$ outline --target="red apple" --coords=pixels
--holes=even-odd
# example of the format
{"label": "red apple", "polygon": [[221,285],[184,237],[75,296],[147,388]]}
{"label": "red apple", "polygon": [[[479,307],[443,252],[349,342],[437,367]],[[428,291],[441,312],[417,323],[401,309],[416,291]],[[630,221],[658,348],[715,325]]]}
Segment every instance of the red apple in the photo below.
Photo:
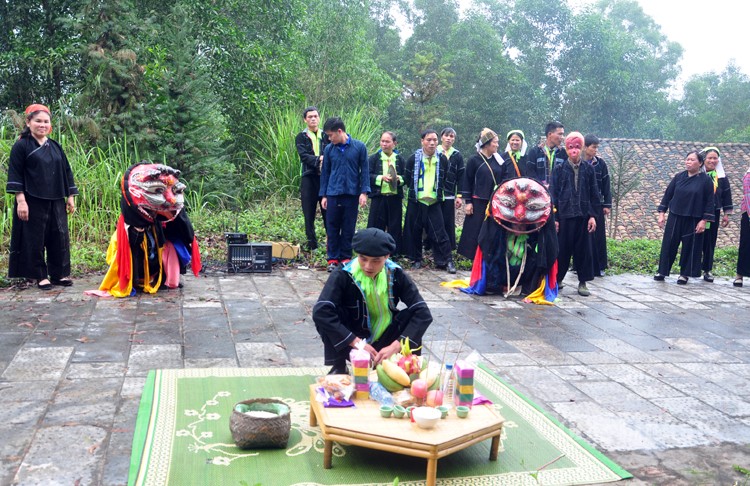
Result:
{"label": "red apple", "polygon": [[430,390],[426,396],[426,405],[434,407],[442,405],[443,401],[443,392],[439,390]]}
{"label": "red apple", "polygon": [[422,379],[415,379],[411,384],[411,393],[414,397],[419,399],[423,399],[427,396],[428,390],[428,384],[426,380]]}

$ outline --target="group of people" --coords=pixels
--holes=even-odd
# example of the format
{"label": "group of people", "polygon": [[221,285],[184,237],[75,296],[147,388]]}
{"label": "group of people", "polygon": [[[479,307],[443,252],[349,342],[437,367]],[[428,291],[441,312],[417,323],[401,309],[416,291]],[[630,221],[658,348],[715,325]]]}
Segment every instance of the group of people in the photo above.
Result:
{"label": "group of people", "polygon": [[[572,262],[577,273],[579,294],[590,295],[585,283],[603,274],[608,265],[604,221],[612,206],[607,164],[597,153],[599,138],[574,132],[565,137],[564,125],[551,121],[545,128],[545,140],[539,145],[528,144],[522,130],[508,131],[505,150],[499,154],[500,136],[486,127],[478,136],[474,151],[467,159],[455,146],[456,132],[451,128],[421,132],[421,147],[406,159],[396,150],[397,138],[391,130],[381,133],[379,150],[369,156],[364,144],[349,135],[341,118],[330,118],[320,128],[320,114],[314,106],[302,113],[307,127],[297,135],[296,144],[302,165],[301,195],[308,249],[318,247],[314,223],[318,205],[325,221],[329,272],[350,263],[358,210],[370,201],[368,227],[382,229],[394,239],[393,257],[407,257],[415,269],[422,265],[424,246],[431,247],[437,267],[455,274],[453,251],[475,261],[490,219],[493,194],[506,181],[523,178],[539,182],[549,193],[554,212],[550,222],[555,227],[556,242],[547,237],[546,262],[552,253],[557,266],[557,282],[562,282]],[[49,137],[52,130],[50,109],[37,103],[25,109],[25,127],[10,153],[6,191],[15,195],[8,277],[34,280],[40,289],[72,285],[67,217],[75,211],[75,198],[78,194],[71,167],[61,146]],[[691,276],[713,282],[712,266],[719,225],[726,226],[733,209],[730,186],[716,146],[686,154],[686,170],[673,177],[658,208],[658,223],[665,229],[656,280],[663,280],[669,274],[681,244],[679,285],[686,283]],[[744,276],[750,275],[750,224],[747,213],[750,202],[750,170],[744,175],[739,259],[734,285],[742,286]],[[506,250],[518,253],[518,242],[531,253],[540,251],[539,237],[514,238]],[[460,240],[456,242],[456,209],[463,207],[464,221]],[[405,219],[402,214],[403,197],[407,198]]]}
{"label": "group of people", "polygon": [[[562,281],[573,259],[579,280],[578,292],[582,295],[591,295],[585,282],[602,275],[608,266],[604,220],[611,208],[610,180],[606,162],[597,155],[599,140],[594,134],[584,137],[576,131],[567,137],[563,146],[564,126],[556,121],[546,125],[544,144],[529,148],[522,130],[511,130],[506,137],[507,147],[499,154],[500,138],[493,130],[486,128],[480,133],[471,156],[467,158],[455,147],[456,133],[450,126],[438,132],[429,128],[421,133],[421,147],[406,159],[397,151],[397,136],[389,130],[381,134],[380,149],[368,157],[364,145],[347,134],[341,118],[328,118],[321,131],[318,109],[309,106],[302,115],[307,127],[297,135],[296,144],[302,165],[301,195],[308,249],[318,248],[314,225],[316,207],[320,205],[327,236],[327,256],[329,273],[352,259],[352,242],[358,209],[371,200],[368,226],[384,230],[392,236],[396,246],[392,256],[409,258],[412,268],[422,267],[424,245],[431,247],[437,268],[456,273],[452,251],[475,261],[494,192],[502,183],[515,178],[528,178],[539,182],[549,191],[555,211],[553,220],[558,242],[551,251],[558,264],[558,280]],[[464,220],[460,240],[456,242],[455,220],[456,208],[464,209]],[[523,247],[536,252],[535,239],[524,240]],[[402,219],[403,197],[406,197],[406,213]]]}
{"label": "group of people", "polygon": [[[701,150],[690,151],[685,158],[685,170],[675,175],[668,186],[658,207],[658,224],[664,230],[657,273],[653,276],[656,281],[663,281],[669,275],[679,248],[680,252],[678,285],[686,285],[690,277],[702,277],[707,282],[714,282],[714,277],[712,273],[719,226],[727,227],[733,207],[730,185],[721,161],[721,151],[712,145]],[[750,206],[750,168],[743,177],[743,196],[741,204],[742,213],[738,259],[733,286],[742,288],[744,276],[750,275],[750,226],[747,213]]]}
{"label": "group of people", "polygon": [[[422,266],[424,232],[433,251],[436,266],[451,273],[457,272],[451,253],[455,246],[455,208],[461,204],[456,192],[464,171],[463,156],[452,146],[456,132],[449,128],[444,129],[440,136],[432,129],[421,134],[422,147],[406,160],[396,151],[397,137],[393,132],[385,131],[380,136],[380,150],[369,156],[363,143],[351,137],[346,131],[344,122],[339,117],[327,118],[321,130],[318,109],[309,106],[302,115],[307,127],[296,136],[296,145],[303,168],[300,192],[306,232],[306,247],[311,250],[319,247],[315,228],[315,216],[319,205],[326,226],[328,272],[347,264],[352,259],[352,244],[359,207],[364,207],[371,200],[368,226],[386,230],[396,242],[393,257],[407,256],[411,259],[413,269]],[[407,197],[405,223],[402,228],[404,193]]]}

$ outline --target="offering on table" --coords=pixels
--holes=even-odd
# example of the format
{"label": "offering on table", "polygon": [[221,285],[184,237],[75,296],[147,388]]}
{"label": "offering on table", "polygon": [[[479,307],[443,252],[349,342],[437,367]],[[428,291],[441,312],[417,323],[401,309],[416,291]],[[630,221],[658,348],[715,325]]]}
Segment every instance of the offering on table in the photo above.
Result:
{"label": "offering on table", "polygon": [[369,399],[369,389],[368,378],[370,366],[370,356],[368,352],[364,350],[365,341],[359,341],[360,347],[353,349],[350,353],[350,360],[352,364],[355,392],[355,399]]}
{"label": "offering on table", "polygon": [[[395,393],[408,389],[410,393],[400,395],[401,404],[406,406],[413,403],[420,404],[426,403],[431,406],[440,405],[442,401],[442,394],[438,392],[439,383],[440,367],[424,358],[413,353],[409,346],[409,341],[405,340],[401,342],[402,347],[401,352],[394,355],[377,366],[376,371],[379,383],[390,392]],[[400,403],[398,398],[395,403]]]}
{"label": "offering on table", "polygon": [[353,402],[350,399],[355,389],[350,375],[336,374],[338,375],[327,375],[318,378],[317,399],[328,407],[332,407],[353,406]]}
{"label": "offering on table", "polygon": [[462,406],[471,407],[474,399],[474,366],[464,360],[459,360],[455,365],[454,370],[456,378],[455,401],[455,405]]}

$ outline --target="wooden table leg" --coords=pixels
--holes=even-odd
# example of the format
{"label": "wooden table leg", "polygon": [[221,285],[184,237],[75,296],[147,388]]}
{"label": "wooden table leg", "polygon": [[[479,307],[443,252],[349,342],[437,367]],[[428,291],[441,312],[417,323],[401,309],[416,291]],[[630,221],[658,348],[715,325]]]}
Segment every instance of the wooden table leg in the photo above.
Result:
{"label": "wooden table leg", "polygon": [[312,406],[310,406],[309,410],[310,414],[309,419],[309,424],[312,428],[318,425],[317,417]]}
{"label": "wooden table leg", "polygon": [[324,469],[331,469],[332,465],[332,449],[333,441],[329,440],[324,440]]}
{"label": "wooden table leg", "polygon": [[427,464],[426,486],[435,486],[436,482],[437,466],[437,458],[429,458]]}
{"label": "wooden table leg", "polygon": [[492,437],[489,460],[492,461],[496,461],[498,457],[499,446],[500,440],[500,434],[501,436],[500,432],[499,434],[493,437]]}

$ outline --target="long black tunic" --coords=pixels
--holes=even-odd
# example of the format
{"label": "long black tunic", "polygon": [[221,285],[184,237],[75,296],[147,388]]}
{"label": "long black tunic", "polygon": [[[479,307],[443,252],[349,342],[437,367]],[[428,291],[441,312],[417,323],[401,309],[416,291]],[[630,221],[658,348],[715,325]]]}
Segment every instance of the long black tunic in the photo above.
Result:
{"label": "long black tunic", "polygon": [[6,192],[11,193],[24,193],[40,199],[49,200],[64,199],[71,195],[78,195],[78,190],[74,182],[73,175],[68,160],[59,144],[53,140],[49,139],[41,146],[33,136],[19,138],[12,147],[10,156]]}
{"label": "long black tunic", "polygon": [[661,202],[658,207],[658,212],[665,212],[669,210],[670,214],[714,221],[714,196],[713,185],[709,176],[702,171],[690,177],[686,170],[675,175],[666,190]]}

